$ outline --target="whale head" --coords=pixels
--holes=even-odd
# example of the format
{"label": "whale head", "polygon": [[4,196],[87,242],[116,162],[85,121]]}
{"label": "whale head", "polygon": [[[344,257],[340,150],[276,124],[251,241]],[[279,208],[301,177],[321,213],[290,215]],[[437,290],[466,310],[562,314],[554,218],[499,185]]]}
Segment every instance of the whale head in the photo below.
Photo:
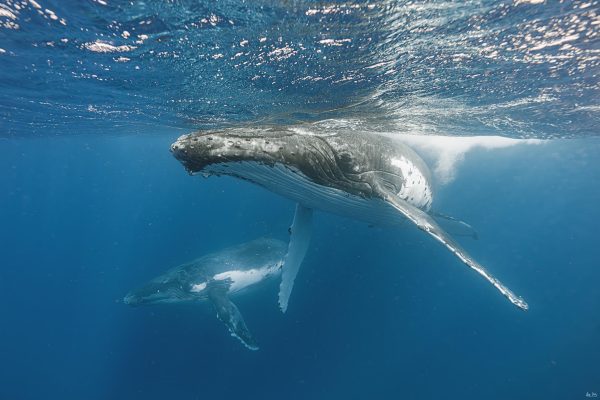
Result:
{"label": "whale head", "polygon": [[151,281],[139,288],[130,292],[124,297],[123,302],[131,306],[136,306],[167,303],[174,303],[188,300],[194,297],[190,290],[175,279],[170,279],[159,279]]}
{"label": "whale head", "polygon": [[395,193],[401,198],[421,209],[429,209],[432,201],[432,192],[429,169],[416,153],[405,145],[388,137],[377,135],[368,135],[352,132],[338,132],[325,135],[290,127],[250,127],[198,132],[181,136],[171,147],[171,152],[184,166],[190,174],[213,175],[228,175],[253,182],[292,199],[303,203],[302,192],[306,193],[310,185],[329,188],[362,198],[381,198],[383,191]]}

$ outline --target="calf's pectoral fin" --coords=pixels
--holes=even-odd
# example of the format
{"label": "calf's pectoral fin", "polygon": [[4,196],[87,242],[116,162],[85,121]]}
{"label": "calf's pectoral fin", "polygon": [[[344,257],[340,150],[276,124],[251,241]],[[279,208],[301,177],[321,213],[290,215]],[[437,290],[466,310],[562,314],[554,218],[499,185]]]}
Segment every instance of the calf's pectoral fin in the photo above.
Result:
{"label": "calf's pectoral fin", "polygon": [[215,287],[208,290],[208,296],[217,314],[218,319],[224,323],[228,328],[232,336],[236,337],[238,339],[250,350],[258,350],[259,348],[255,340],[248,329],[240,312],[236,305],[227,297],[227,289],[222,287]]}
{"label": "calf's pectoral fin", "polygon": [[442,244],[462,261],[462,262],[482,276],[510,301],[522,310],[527,310],[528,306],[524,299],[515,294],[477,262],[463,249],[425,212],[413,206],[384,189],[380,189],[381,195],[383,199],[414,223],[422,230],[429,234]]}
{"label": "calf's pectoral fin", "polygon": [[313,210],[297,203],[293,222],[290,231],[290,239],[287,253],[284,259],[282,273],[282,279],[279,292],[279,305],[282,312],[286,312],[290,296],[293,288],[294,282],[309,245],[311,237],[311,225]]}

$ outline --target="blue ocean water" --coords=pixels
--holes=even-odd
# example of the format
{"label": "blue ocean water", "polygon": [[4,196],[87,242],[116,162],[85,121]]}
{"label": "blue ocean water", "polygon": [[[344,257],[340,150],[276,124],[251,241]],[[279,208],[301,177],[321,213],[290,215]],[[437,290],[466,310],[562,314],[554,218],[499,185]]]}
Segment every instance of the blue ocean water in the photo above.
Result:
{"label": "blue ocean water", "polygon": [[[0,399],[189,399],[218,398],[363,399],[584,399],[600,396],[600,249],[596,230],[600,217],[600,64],[599,51],[600,9],[598,1],[430,2],[258,2],[0,0],[0,316]],[[377,227],[325,213],[316,213],[312,243],[296,283],[286,315],[277,310],[277,280],[235,299],[261,349],[251,353],[228,335],[208,304],[168,305],[132,309],[121,302],[125,293],[171,267],[220,248],[267,235],[286,240],[295,204],[252,184],[230,178],[190,177],[168,151],[177,136],[199,129],[265,124],[297,125],[309,130],[353,130],[368,134],[385,133],[404,138],[431,165],[435,186],[434,209],[470,222],[480,239],[456,238],[471,254],[530,304],[530,311],[520,312],[428,236],[408,224],[394,228]]]}

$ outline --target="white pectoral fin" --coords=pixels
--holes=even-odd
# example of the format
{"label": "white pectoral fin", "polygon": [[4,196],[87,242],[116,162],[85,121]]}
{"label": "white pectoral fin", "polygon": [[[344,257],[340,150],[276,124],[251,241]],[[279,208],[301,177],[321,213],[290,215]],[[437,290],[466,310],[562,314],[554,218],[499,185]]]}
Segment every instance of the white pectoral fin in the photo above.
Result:
{"label": "white pectoral fin", "polygon": [[227,297],[227,290],[221,287],[217,287],[213,288],[210,288],[208,292],[210,301],[212,304],[217,314],[218,319],[224,323],[228,328],[232,336],[236,337],[238,339],[250,350],[258,350],[259,348],[256,342],[248,329],[240,312],[236,305]]}
{"label": "white pectoral fin", "polygon": [[422,230],[428,233],[458,257],[462,262],[482,276],[507,298],[512,303],[523,310],[527,310],[528,306],[524,299],[515,294],[477,262],[463,249],[426,213],[392,194],[384,192],[384,200],[399,211],[407,218],[413,222]]}
{"label": "white pectoral fin", "polygon": [[279,294],[279,306],[283,313],[287,310],[289,298],[293,288],[294,282],[309,245],[311,237],[311,225],[313,210],[300,204],[297,204],[293,222],[291,227],[288,251],[284,259],[282,274],[282,279]]}

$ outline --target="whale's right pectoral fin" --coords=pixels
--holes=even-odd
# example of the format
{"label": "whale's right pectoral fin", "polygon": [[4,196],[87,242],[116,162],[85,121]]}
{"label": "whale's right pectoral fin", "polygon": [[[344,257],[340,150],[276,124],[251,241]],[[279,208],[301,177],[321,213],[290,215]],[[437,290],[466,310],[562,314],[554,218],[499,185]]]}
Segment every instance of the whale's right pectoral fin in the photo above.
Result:
{"label": "whale's right pectoral fin", "polygon": [[284,259],[282,273],[282,279],[279,294],[279,305],[282,312],[286,312],[290,296],[293,288],[294,282],[309,245],[311,237],[311,225],[313,210],[300,204],[297,204],[293,222],[290,231],[290,239],[288,247],[288,251]]}
{"label": "whale's right pectoral fin", "polygon": [[236,305],[227,297],[227,287],[214,287],[209,289],[208,293],[209,299],[213,306],[217,314],[218,319],[224,323],[228,328],[232,336],[236,337],[238,339],[250,350],[258,350],[259,348],[255,340],[248,329],[240,312]]}
{"label": "whale's right pectoral fin", "polygon": [[385,201],[414,223],[422,230],[426,232],[441,243],[465,264],[487,280],[489,282],[512,303],[523,310],[527,310],[529,305],[520,297],[515,294],[490,273],[480,264],[476,261],[463,249],[437,224],[433,218],[423,211],[413,206],[387,190],[379,188],[380,194]]}

